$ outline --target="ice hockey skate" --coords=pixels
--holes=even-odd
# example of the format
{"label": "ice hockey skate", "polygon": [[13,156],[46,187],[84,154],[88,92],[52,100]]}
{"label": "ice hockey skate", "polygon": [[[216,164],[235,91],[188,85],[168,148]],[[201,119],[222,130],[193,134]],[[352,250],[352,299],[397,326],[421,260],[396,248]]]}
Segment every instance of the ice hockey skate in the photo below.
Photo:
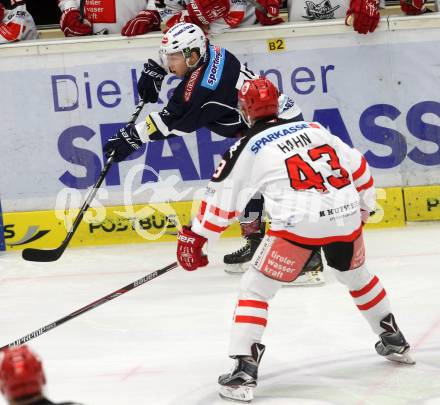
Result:
{"label": "ice hockey skate", "polygon": [[235,366],[232,372],[228,374],[224,374],[219,377],[218,382],[220,386],[219,394],[221,398],[233,401],[247,403],[251,402],[253,398],[253,388],[257,386],[258,371],[258,367],[265,350],[265,345],[258,343],[254,343],[251,348],[252,356],[238,356],[235,358],[236,362]]}
{"label": "ice hockey skate", "polygon": [[261,242],[262,238],[261,234],[252,234],[246,237],[246,244],[236,251],[231,253],[224,256],[225,270],[227,273],[234,274],[240,274],[245,272],[248,268],[251,260],[254,254]]}
{"label": "ice hockey skate", "polygon": [[390,314],[383,319],[380,324],[386,331],[379,336],[380,340],[376,343],[375,348],[378,354],[386,358],[391,361],[412,365],[416,363],[409,353],[410,348],[409,344],[396,324],[393,314]]}

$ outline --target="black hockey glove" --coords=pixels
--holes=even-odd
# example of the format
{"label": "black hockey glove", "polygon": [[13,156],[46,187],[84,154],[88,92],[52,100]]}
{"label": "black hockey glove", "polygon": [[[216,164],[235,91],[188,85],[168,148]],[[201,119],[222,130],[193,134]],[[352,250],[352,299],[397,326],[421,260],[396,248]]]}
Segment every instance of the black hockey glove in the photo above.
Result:
{"label": "black hockey glove", "polygon": [[120,162],[124,160],[132,153],[137,150],[142,146],[142,142],[139,137],[135,125],[131,123],[127,123],[125,127],[122,128],[111,138],[108,141],[104,146],[104,152],[108,158],[114,150],[114,162]]}
{"label": "black hockey glove", "polygon": [[148,62],[144,64],[144,69],[141,74],[141,76],[137,84],[138,93],[144,102],[156,103],[158,99],[158,95],[161,89],[162,83],[167,73],[164,69],[153,60],[148,58]]}

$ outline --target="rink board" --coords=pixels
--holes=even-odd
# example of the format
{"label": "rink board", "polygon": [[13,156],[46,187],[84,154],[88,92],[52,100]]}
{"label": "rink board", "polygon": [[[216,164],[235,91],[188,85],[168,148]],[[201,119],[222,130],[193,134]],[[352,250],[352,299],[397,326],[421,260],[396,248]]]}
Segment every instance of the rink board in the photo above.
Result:
{"label": "rink board", "polygon": [[415,187],[403,187],[406,216],[407,221],[440,220],[440,186],[419,186]]}
{"label": "rink board", "polygon": [[[189,202],[160,203],[141,205],[91,208],[85,215],[83,220],[71,241],[70,246],[86,246],[131,243],[162,242],[175,241],[177,229],[186,224],[196,215],[199,207],[199,201]],[[7,250],[19,250],[27,247],[42,248],[54,248],[60,245],[79,210],[59,211],[49,211],[17,212],[4,214],[4,223],[6,246]],[[378,189],[378,203],[375,215],[370,218],[367,228],[378,228],[404,226],[405,218],[402,190],[399,186],[394,188]],[[237,221],[223,233],[223,237],[236,237],[240,235],[240,230]]]}
{"label": "rink board", "polygon": [[[175,241],[177,231],[182,225],[186,225],[198,210],[199,202],[186,202],[162,203],[147,205],[141,205],[91,208],[86,214],[69,245],[74,246],[86,246],[130,243],[162,242]],[[79,210],[61,211],[49,211],[17,212],[4,214],[6,250],[20,250],[28,247],[43,248],[55,248],[61,244]],[[236,236],[240,233],[238,223],[235,223],[222,235],[226,237]]]}

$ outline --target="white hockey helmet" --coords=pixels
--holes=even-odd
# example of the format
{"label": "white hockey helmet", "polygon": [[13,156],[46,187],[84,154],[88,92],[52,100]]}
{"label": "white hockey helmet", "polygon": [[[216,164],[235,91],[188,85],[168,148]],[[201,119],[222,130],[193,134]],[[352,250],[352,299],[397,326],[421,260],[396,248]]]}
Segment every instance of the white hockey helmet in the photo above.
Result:
{"label": "white hockey helmet", "polygon": [[[207,39],[201,28],[194,24],[181,22],[175,25],[164,34],[159,51],[159,55],[164,66],[168,71],[167,55],[181,52],[185,58],[188,67],[192,68],[205,56],[207,49]],[[199,49],[200,57],[196,63],[190,66],[188,58],[191,56],[191,50],[195,48]]]}

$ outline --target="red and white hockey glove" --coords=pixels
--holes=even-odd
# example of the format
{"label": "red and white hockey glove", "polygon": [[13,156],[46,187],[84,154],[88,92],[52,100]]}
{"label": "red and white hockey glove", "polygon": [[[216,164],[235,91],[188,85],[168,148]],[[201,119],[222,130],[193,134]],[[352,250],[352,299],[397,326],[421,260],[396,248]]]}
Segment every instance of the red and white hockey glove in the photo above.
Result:
{"label": "red and white hockey glove", "polygon": [[121,34],[124,36],[133,36],[145,34],[149,32],[154,31],[160,30],[160,26],[161,22],[160,17],[158,11],[154,10],[145,10],[139,12],[135,17],[127,22],[121,30]]}
{"label": "red and white hockey glove", "polygon": [[268,16],[267,16],[262,12],[255,7],[255,14],[257,19],[260,24],[266,26],[279,24],[284,22],[282,18],[279,17],[280,9],[282,2],[279,0],[257,0],[259,4],[261,4],[265,9]]}
{"label": "red and white hockey glove", "polygon": [[190,18],[195,24],[200,25],[208,25],[217,19],[226,17],[229,14],[230,4],[229,0],[190,0],[186,5],[186,9]]}
{"label": "red and white hockey glove", "polygon": [[374,32],[378,24],[380,19],[379,6],[379,2],[376,0],[351,0],[349,9],[347,10],[346,17],[345,21],[346,25],[352,25],[355,31],[361,34],[366,34],[369,32]]}
{"label": "red and white hockey glove", "polygon": [[191,227],[184,226],[178,234],[177,259],[181,267],[188,271],[192,271],[208,265],[209,261],[207,256],[203,254],[202,249],[207,240],[207,239],[191,231]]}
{"label": "red and white hockey glove", "polygon": [[85,36],[93,34],[92,25],[90,21],[85,18],[81,23],[79,10],[75,8],[69,8],[62,13],[60,23],[61,29],[66,37],[79,36]]}
{"label": "red and white hockey glove", "polygon": [[423,0],[400,0],[400,6],[402,11],[407,15],[417,15],[425,13],[427,10],[425,6],[425,1]]}

